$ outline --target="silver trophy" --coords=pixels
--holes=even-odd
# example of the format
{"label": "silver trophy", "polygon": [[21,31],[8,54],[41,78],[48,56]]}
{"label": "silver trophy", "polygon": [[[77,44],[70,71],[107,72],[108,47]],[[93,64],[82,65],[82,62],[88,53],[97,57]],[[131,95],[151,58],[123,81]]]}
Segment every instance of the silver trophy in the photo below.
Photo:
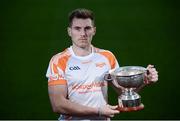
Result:
{"label": "silver trophy", "polygon": [[[134,91],[138,88],[143,85],[145,76],[145,74],[147,71],[147,69],[143,67],[139,66],[123,66],[125,67],[121,67],[110,72],[109,71],[109,75],[111,78],[113,85],[121,91],[121,95],[119,95],[118,99],[119,105],[118,110],[125,112],[141,110],[145,107],[144,106],[141,102],[141,96],[136,92]],[[109,80],[110,79],[106,76],[105,80]]]}

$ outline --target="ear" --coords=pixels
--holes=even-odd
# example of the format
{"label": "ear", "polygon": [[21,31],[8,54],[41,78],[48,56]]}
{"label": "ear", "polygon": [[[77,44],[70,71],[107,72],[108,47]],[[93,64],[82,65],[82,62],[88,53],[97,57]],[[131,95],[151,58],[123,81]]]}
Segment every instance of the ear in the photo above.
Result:
{"label": "ear", "polygon": [[71,37],[71,28],[69,27],[67,27],[67,31],[69,36]]}
{"label": "ear", "polygon": [[94,34],[93,35],[97,34],[96,33],[96,27],[92,28],[94,29]]}

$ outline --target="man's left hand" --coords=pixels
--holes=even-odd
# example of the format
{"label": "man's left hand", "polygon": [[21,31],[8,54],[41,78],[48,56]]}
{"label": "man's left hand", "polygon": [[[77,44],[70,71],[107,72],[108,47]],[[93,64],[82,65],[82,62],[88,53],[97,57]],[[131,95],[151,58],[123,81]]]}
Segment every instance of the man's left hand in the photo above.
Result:
{"label": "man's left hand", "polygon": [[147,68],[147,74],[145,75],[145,79],[144,83],[147,84],[149,84],[154,83],[158,81],[158,73],[156,69],[155,70],[154,65],[148,65]]}

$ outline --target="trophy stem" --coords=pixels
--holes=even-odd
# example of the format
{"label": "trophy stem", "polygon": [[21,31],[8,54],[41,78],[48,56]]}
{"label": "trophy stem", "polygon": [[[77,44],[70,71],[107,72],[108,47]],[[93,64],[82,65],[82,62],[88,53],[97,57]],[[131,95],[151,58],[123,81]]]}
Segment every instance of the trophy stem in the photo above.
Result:
{"label": "trophy stem", "polygon": [[139,96],[136,92],[135,93],[133,88],[132,88],[125,88],[122,93],[119,97],[118,99],[119,105],[118,110],[120,111],[127,112],[141,110],[145,107],[144,106],[141,102],[141,99],[140,94]]}

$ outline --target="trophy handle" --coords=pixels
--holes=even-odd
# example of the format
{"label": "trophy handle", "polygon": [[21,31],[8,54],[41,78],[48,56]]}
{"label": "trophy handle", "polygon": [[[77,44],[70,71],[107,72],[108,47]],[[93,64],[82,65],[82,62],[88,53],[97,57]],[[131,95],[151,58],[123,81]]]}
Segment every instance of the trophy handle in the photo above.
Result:
{"label": "trophy handle", "polygon": [[105,73],[104,77],[104,81],[105,80],[110,82],[113,81],[112,77],[110,73]]}
{"label": "trophy handle", "polygon": [[104,79],[105,80],[111,82],[112,82],[115,87],[122,90],[125,88],[121,86],[120,86],[116,80],[115,78],[116,78],[114,74],[113,75],[113,71],[116,69],[111,69],[113,70],[109,70],[106,74],[105,72]]}
{"label": "trophy handle", "polygon": [[115,78],[115,76],[112,76],[112,80],[113,78],[112,82],[115,87],[122,90],[122,92],[125,88],[118,84],[118,83]]}

